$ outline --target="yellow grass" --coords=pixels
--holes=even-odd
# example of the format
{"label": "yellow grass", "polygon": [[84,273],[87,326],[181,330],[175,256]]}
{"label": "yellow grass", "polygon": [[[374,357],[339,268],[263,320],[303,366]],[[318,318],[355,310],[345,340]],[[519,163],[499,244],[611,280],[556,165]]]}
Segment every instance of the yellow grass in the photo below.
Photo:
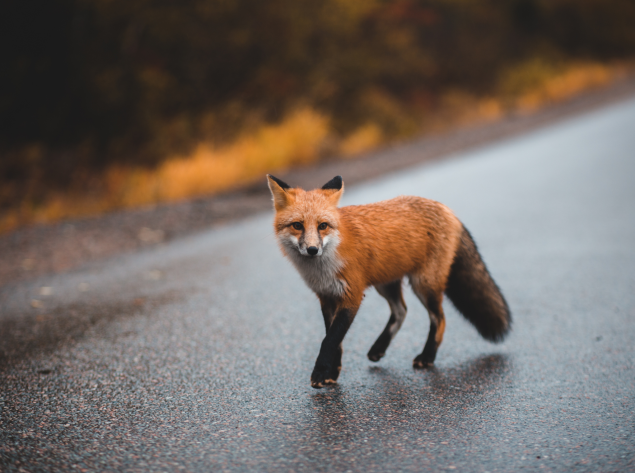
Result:
{"label": "yellow grass", "polygon": [[[219,192],[263,178],[263,174],[315,162],[327,147],[343,158],[355,157],[385,144],[389,138],[378,125],[371,123],[363,125],[347,136],[338,137],[331,126],[329,118],[307,107],[294,112],[279,124],[264,126],[252,133],[242,136],[230,145],[217,147],[212,143],[200,143],[190,155],[170,157],[155,169],[114,166],[105,171],[100,188],[91,195],[80,195],[72,192],[52,194],[42,203],[24,202],[0,215],[0,232],[5,232],[25,224],[36,222],[49,222],[72,217],[98,214],[111,210],[185,199]],[[495,97],[474,97],[459,91],[448,92],[441,98],[439,106],[422,117],[419,133],[429,133],[472,122],[498,120],[510,109],[528,113],[546,104],[564,100],[583,91],[606,84],[626,72],[624,67],[587,63],[555,68],[540,60],[532,60],[509,70],[501,78],[499,95]]]}
{"label": "yellow grass", "polygon": [[329,132],[329,123],[325,117],[307,108],[295,113],[279,125],[265,126],[252,135],[242,137],[232,144],[221,148],[215,148],[209,143],[200,144],[190,156],[179,156],[167,160],[155,170],[134,171],[113,169],[107,178],[114,193],[119,195],[119,206],[127,207],[156,202],[171,201],[217,192],[261,178],[268,171],[284,169],[291,166],[311,163],[319,157],[319,150]]}
{"label": "yellow grass", "polygon": [[326,117],[308,109],[302,109],[291,115],[280,124],[264,126],[251,135],[243,136],[227,147],[216,148],[210,143],[201,143],[190,156],[176,156],[168,159],[155,169],[114,166],[107,170],[103,177],[103,189],[94,196],[82,196],[71,193],[50,195],[46,202],[38,206],[25,203],[19,208],[6,213],[0,220],[0,231],[6,231],[28,222],[50,222],[70,217],[95,214],[119,208],[125,208],[176,200],[218,192],[262,178],[264,173],[310,163],[318,158],[321,147],[329,132],[329,123]]}
{"label": "yellow grass", "polygon": [[578,64],[546,80],[541,84],[525,92],[518,97],[516,101],[517,108],[525,112],[531,112],[547,103],[552,103],[564,100],[586,90],[602,86],[614,79],[616,75],[620,73],[619,69],[611,68],[598,64]]}
{"label": "yellow grass", "polygon": [[384,142],[384,137],[382,131],[377,125],[370,123],[359,128],[352,133],[347,137],[341,141],[339,148],[340,154],[344,157],[353,157],[372,150],[376,148]]}

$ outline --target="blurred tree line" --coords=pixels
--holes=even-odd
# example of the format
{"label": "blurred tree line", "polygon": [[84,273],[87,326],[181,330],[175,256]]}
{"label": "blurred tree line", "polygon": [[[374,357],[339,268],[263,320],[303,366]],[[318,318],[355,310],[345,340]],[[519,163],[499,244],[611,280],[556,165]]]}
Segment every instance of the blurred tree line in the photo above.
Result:
{"label": "blurred tree line", "polygon": [[19,190],[21,182],[37,182],[64,187],[80,174],[88,176],[117,161],[152,166],[171,153],[184,152],[199,140],[225,141],[263,122],[276,122],[297,106],[308,106],[331,117],[335,129],[343,134],[371,120],[392,136],[406,135],[417,127],[415,117],[432,104],[441,91],[453,88],[478,93],[493,93],[504,70],[530,57],[547,57],[554,61],[576,58],[602,60],[632,57],[635,52],[635,0],[100,0],[5,0],[0,18],[2,65],[0,72],[0,147],[3,201]]}

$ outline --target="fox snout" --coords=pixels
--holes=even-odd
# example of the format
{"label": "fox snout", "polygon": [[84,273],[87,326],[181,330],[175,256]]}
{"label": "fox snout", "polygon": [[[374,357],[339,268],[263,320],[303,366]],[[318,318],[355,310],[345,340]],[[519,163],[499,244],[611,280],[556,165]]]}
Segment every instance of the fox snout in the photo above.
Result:
{"label": "fox snout", "polygon": [[298,237],[298,241],[297,248],[302,256],[315,257],[322,255],[324,246],[322,237],[317,229],[312,227],[317,227],[317,224],[313,225],[305,222],[306,223],[302,227],[301,233]]}
{"label": "fox snout", "polygon": [[300,247],[300,253],[305,256],[315,257],[316,256],[321,256],[323,252],[322,248],[317,246],[305,246],[304,248]]}
{"label": "fox snout", "polygon": [[321,242],[317,241],[318,242],[310,242],[302,241],[305,239],[301,239],[300,244],[298,248],[301,254],[305,256],[315,257],[316,256],[321,256],[323,252],[323,248]]}

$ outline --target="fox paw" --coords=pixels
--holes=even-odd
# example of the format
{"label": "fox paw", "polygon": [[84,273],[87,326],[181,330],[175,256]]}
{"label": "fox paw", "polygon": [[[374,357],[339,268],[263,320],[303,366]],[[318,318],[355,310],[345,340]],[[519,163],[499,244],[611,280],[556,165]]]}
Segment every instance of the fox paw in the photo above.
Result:
{"label": "fox paw", "polygon": [[416,369],[422,369],[431,367],[434,365],[434,361],[435,357],[433,356],[434,357],[419,355],[413,360],[413,367]]}
{"label": "fox paw", "polygon": [[380,361],[380,359],[384,357],[385,353],[386,352],[376,352],[371,349],[367,355],[367,356],[370,361],[376,362]]}
{"label": "fox paw", "polygon": [[339,373],[341,369],[341,365],[335,369],[330,369],[320,370],[316,368],[313,372],[311,376],[311,386],[314,388],[319,389],[323,387],[336,384]]}

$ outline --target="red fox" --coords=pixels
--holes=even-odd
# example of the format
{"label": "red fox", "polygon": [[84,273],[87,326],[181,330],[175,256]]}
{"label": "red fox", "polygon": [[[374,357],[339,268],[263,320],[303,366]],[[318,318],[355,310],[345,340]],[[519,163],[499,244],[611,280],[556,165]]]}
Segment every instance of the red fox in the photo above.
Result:
{"label": "red fox", "polygon": [[382,358],[391,341],[403,323],[407,310],[402,294],[402,279],[407,276],[415,294],[428,311],[430,322],[429,334],[422,352],[412,361],[415,369],[432,365],[443,338],[445,323],[442,301],[444,292],[457,308],[476,328],[485,339],[495,342],[501,341],[510,329],[511,317],[507,303],[483,262],[470,234],[454,214],[442,203],[419,197],[405,196],[367,205],[337,207],[345,188],[341,176],[335,177],[321,188],[310,191],[294,188],[271,175],[267,175],[275,210],[275,232],[282,251],[292,262],[309,288],[315,292],[320,301],[326,330],[311,378],[312,387],[317,388],[336,383],[341,370],[342,342],[357,312],[367,288],[372,285],[388,302],[391,312],[387,325],[368,353],[368,358],[375,363]]}

